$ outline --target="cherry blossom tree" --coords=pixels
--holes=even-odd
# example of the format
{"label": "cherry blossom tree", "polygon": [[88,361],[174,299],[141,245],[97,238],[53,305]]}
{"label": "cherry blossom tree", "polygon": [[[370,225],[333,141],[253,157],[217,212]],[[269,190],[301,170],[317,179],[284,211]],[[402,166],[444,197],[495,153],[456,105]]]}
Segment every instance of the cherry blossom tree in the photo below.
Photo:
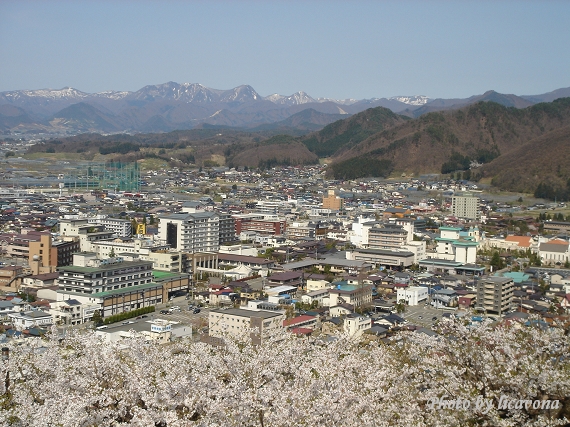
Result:
{"label": "cherry blossom tree", "polygon": [[[404,331],[388,342],[341,337],[330,342],[284,335],[270,337],[262,345],[254,346],[249,341],[226,338],[222,347],[185,340],[161,346],[138,336],[114,343],[103,342],[94,332],[69,334],[63,340],[54,334],[44,339],[33,339],[20,346],[10,346],[10,358],[0,366],[0,383],[0,426],[142,426],[176,427],[189,426],[296,426],[549,426],[566,424],[570,415],[570,341],[564,329],[517,325],[493,327],[487,322],[475,328],[453,321],[441,322],[437,337]],[[520,400],[559,402],[548,409],[520,408]],[[515,402],[510,409],[504,402]]]}

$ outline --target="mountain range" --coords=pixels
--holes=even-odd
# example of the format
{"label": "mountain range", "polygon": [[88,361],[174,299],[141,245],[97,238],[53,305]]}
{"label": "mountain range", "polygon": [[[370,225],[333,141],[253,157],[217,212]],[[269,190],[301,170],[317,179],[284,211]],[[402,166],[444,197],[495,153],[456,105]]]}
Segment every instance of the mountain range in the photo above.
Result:
{"label": "mountain range", "polygon": [[167,132],[175,130],[191,129],[205,125],[237,127],[251,129],[273,127],[296,128],[295,123],[286,123],[287,119],[305,110],[312,110],[305,116],[302,131],[310,132],[344,117],[348,117],[374,107],[384,107],[399,115],[416,118],[430,112],[456,109],[482,101],[492,101],[508,107],[523,108],[542,102],[550,102],[557,98],[570,96],[570,88],[559,89],[545,94],[522,96],[501,94],[493,91],[463,99],[430,99],[424,96],[401,96],[358,100],[352,99],[339,100],[324,98],[314,98],[302,91],[286,96],[275,94],[264,97],[260,95],[249,85],[243,85],[227,90],[212,89],[196,83],[168,83],[146,86],[135,92],[123,91],[109,91],[97,93],[86,93],[73,88],[11,91],[0,93],[0,132],[6,135],[37,134],[50,135],[73,135],[85,132],[112,133]]}

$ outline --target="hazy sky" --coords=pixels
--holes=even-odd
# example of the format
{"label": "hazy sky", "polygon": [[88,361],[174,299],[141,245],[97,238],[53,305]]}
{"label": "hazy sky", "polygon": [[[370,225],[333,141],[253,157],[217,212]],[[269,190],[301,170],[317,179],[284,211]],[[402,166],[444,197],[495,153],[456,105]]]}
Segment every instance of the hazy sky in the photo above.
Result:
{"label": "hazy sky", "polygon": [[197,83],[216,89],[229,89],[242,84],[250,84],[262,97],[274,93],[288,95],[301,90],[314,97],[357,98],[389,97],[399,95],[426,95],[430,97],[467,97],[490,89],[520,95],[539,94],[570,85],[570,1],[429,1],[358,1],[292,1],[259,0],[255,1],[176,1],[172,0],[54,1],[0,0],[0,91],[10,90],[72,87],[87,92],[110,90],[137,90],[146,85],[171,81]]}

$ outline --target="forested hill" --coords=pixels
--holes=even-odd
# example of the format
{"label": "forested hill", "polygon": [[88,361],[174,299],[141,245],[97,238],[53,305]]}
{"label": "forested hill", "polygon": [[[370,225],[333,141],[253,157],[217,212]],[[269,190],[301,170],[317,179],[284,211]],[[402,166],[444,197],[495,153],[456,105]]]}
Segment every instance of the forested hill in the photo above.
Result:
{"label": "forested hill", "polygon": [[[454,111],[428,113],[416,119],[409,120],[371,135],[364,140],[336,153],[328,174],[340,178],[354,178],[367,172],[380,176],[396,172],[416,175],[424,173],[447,173],[464,170],[474,178],[481,176],[492,176],[492,168],[478,168],[476,164],[485,164],[512,153],[513,157],[510,163],[501,164],[501,174],[508,175],[510,166],[515,166],[516,158],[530,151],[538,163],[544,166],[554,156],[564,157],[570,149],[570,144],[564,142],[564,137],[557,138],[556,147],[550,150],[548,144],[555,139],[547,137],[524,148],[526,144],[556,130],[570,125],[570,98],[562,98],[549,103],[542,103],[523,109],[503,106],[493,102],[482,102]],[[535,170],[536,182],[546,178],[546,167]],[[377,165],[355,171],[354,166],[358,164]],[[359,120],[358,114],[348,120]],[[561,172],[563,180],[567,172]],[[505,189],[509,187],[505,180]]]}
{"label": "forested hill", "polygon": [[506,190],[522,192],[534,192],[537,197],[550,199],[569,200],[570,196],[570,171],[568,167],[570,163],[570,125],[546,133],[499,157],[481,168],[481,174],[492,178],[493,185]]}
{"label": "forested hill", "polygon": [[369,137],[385,130],[406,122],[409,118],[404,116],[398,115],[383,106],[369,109],[343,120],[339,120],[326,126],[319,131],[307,135],[301,138],[301,142],[306,145],[309,150],[321,157],[328,157],[358,144]]}

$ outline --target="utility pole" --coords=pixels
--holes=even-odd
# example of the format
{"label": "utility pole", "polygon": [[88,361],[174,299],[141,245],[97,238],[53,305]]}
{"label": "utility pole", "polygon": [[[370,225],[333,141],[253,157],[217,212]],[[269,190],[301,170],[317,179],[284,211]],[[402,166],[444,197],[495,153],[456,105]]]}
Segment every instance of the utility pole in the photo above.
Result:
{"label": "utility pole", "polygon": [[[9,356],[9,348],[7,347],[3,347],[1,351],[3,364],[7,365],[8,364]],[[9,370],[7,370],[5,380],[5,394],[7,394],[9,389],[10,383]]]}

